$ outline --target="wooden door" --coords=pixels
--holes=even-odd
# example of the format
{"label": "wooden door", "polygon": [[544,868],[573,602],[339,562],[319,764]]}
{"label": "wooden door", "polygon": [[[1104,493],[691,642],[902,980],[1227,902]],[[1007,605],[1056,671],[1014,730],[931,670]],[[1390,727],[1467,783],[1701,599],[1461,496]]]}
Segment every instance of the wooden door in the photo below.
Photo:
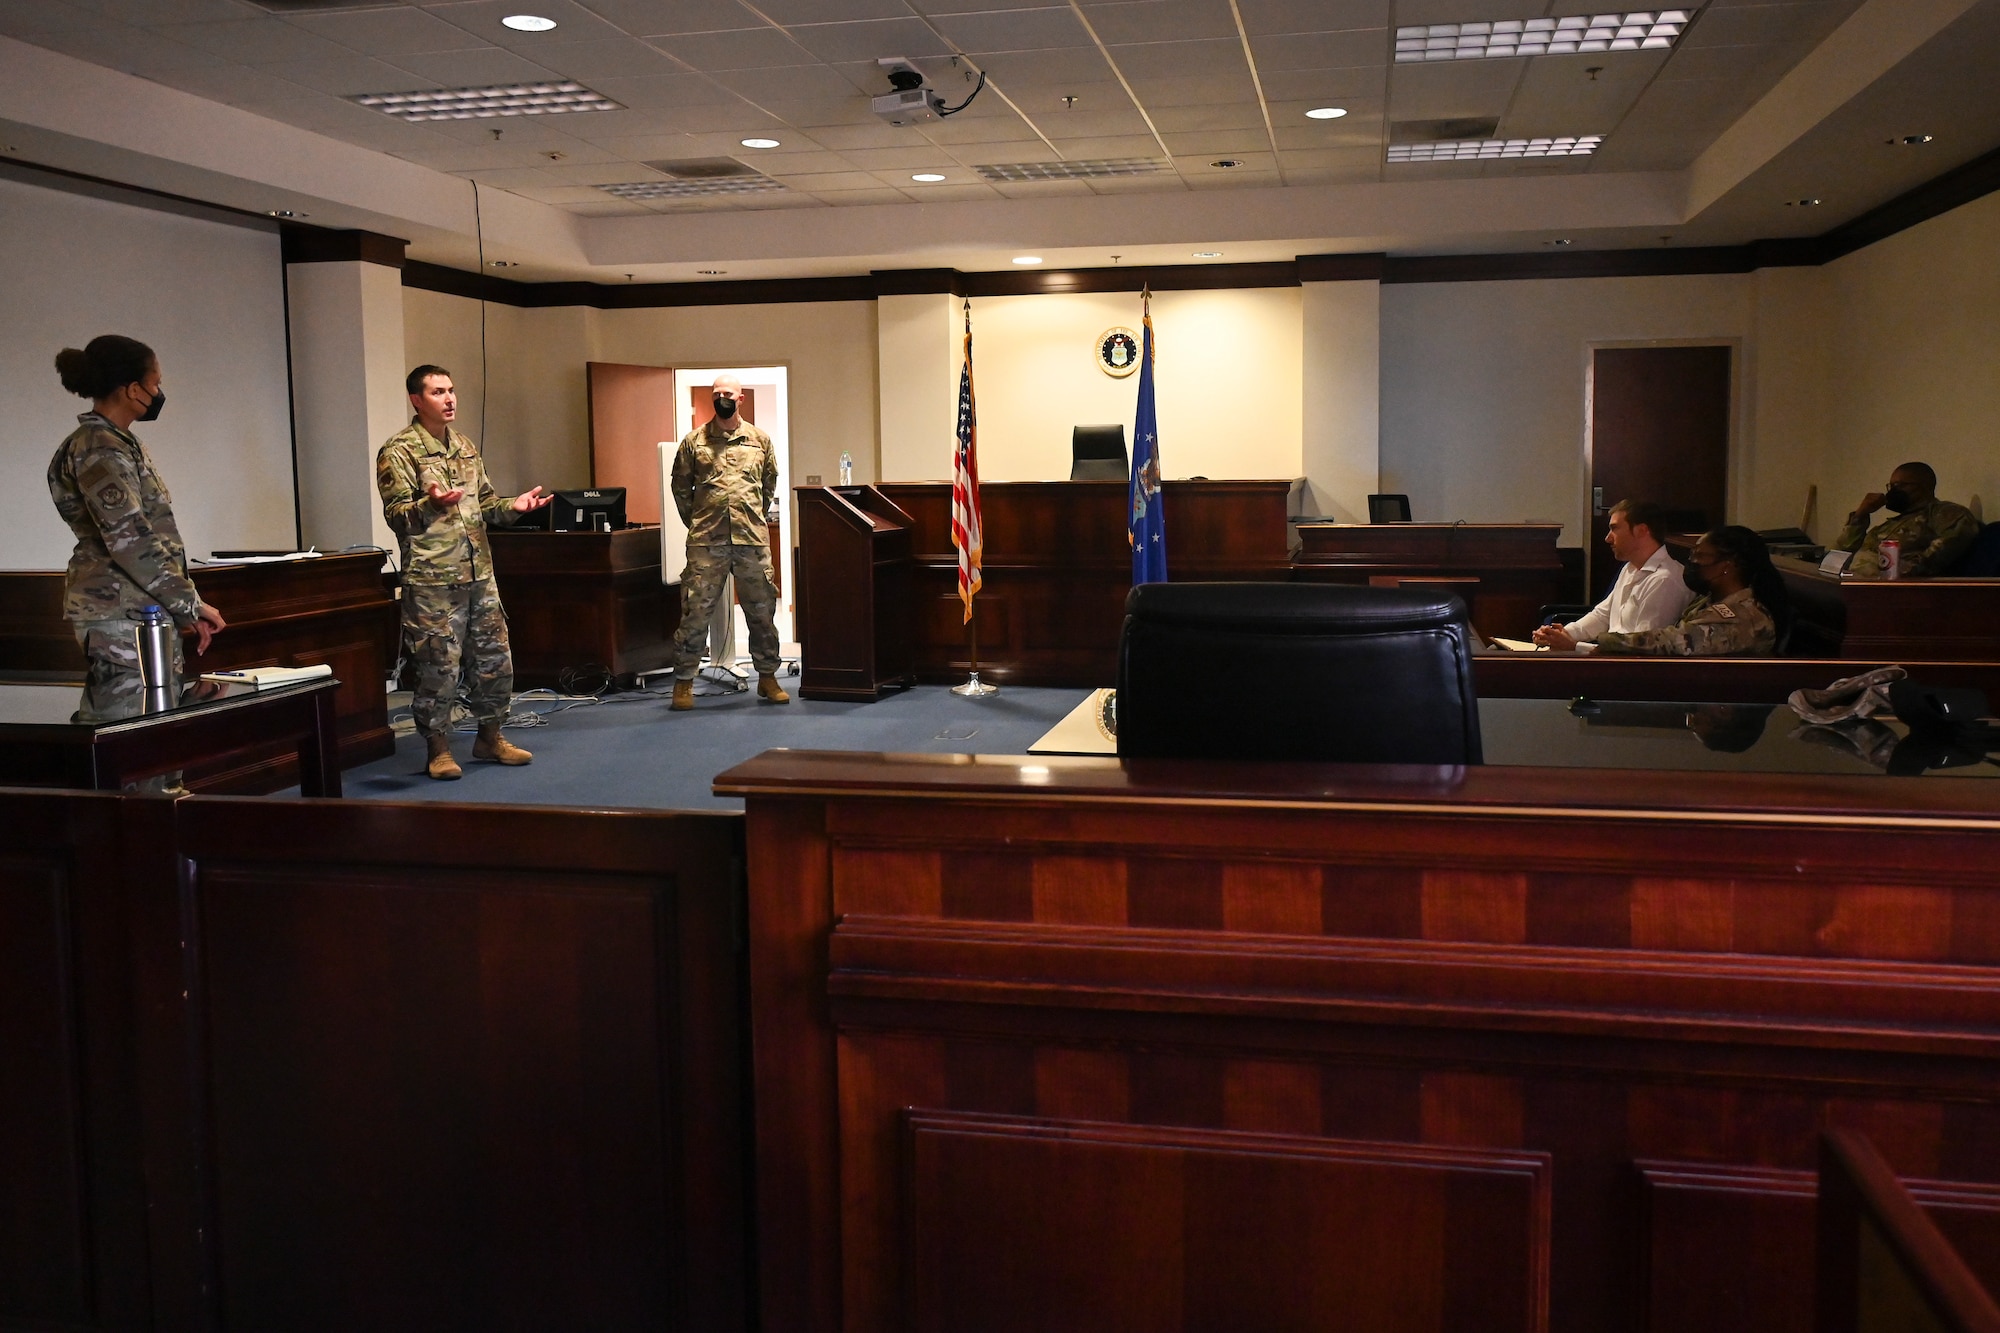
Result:
{"label": "wooden door", "polygon": [[1618,564],[1604,544],[1610,506],[1622,499],[1648,499],[1674,511],[1672,527],[1694,531],[1722,524],[1725,505],[1731,395],[1732,347],[1719,346],[1601,349],[1594,352],[1591,382],[1591,526],[1588,552],[1590,599],[1602,599],[1615,577]]}
{"label": "wooden door", "polygon": [[[693,424],[698,429],[714,417],[711,385],[693,385],[688,388]],[[739,396],[738,412],[743,420],[755,425],[755,389],[745,385]]]}
{"label": "wooden door", "polygon": [[661,523],[664,502],[660,491],[658,442],[676,440],[673,371],[662,367],[589,362],[586,369],[590,404],[591,486],[623,486],[627,492],[627,521],[634,523]]}

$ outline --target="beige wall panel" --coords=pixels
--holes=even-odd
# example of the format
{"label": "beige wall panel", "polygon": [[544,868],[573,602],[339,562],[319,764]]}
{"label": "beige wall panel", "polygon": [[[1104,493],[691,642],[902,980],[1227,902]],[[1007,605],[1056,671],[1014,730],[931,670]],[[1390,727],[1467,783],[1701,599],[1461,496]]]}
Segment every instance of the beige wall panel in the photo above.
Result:
{"label": "beige wall panel", "polygon": [[[1752,275],[1753,329],[1745,350],[1748,382],[1756,387],[1749,406],[1752,422],[1749,441],[1737,450],[1731,518],[1756,528],[1793,527],[1805,517],[1808,488],[1820,482],[1829,441],[1829,380],[1833,339],[1827,270],[1815,266],[1763,269]],[[1822,484],[1808,531],[1823,541],[1837,531],[1839,515],[1851,501],[1827,495]],[[1830,506],[1836,507],[1833,527],[1827,527]]]}
{"label": "beige wall panel", "polygon": [[1976,498],[1984,519],[2000,518],[2000,194],[1991,194],[1826,266],[1833,314],[1831,431],[1821,478],[1822,538],[1831,536],[1859,496],[1880,486],[1897,463],[1921,459],[1938,470],[1940,496],[1970,505]]}
{"label": "beige wall panel", "polygon": [[1304,331],[1303,360],[1303,472],[1311,483],[1311,512],[1349,522],[1367,521],[1367,496],[1378,489],[1380,470],[1381,287],[1375,281],[1310,282],[1303,285]]}
{"label": "beige wall panel", "polygon": [[[1381,486],[1384,491],[1409,493],[1415,518],[1431,521],[1561,521],[1565,546],[1581,544],[1588,474],[1584,454],[1586,368],[1591,344],[1742,340],[1752,331],[1752,275],[1700,276],[1393,284],[1382,286]],[[1754,384],[1740,358],[1732,456],[1748,457]]]}
{"label": "beige wall panel", "polygon": [[922,480],[938,476],[941,456],[948,476],[956,429],[957,389],[963,345],[963,314],[960,299],[947,294],[887,295],[878,299],[880,400],[882,404],[880,474],[884,481]]}

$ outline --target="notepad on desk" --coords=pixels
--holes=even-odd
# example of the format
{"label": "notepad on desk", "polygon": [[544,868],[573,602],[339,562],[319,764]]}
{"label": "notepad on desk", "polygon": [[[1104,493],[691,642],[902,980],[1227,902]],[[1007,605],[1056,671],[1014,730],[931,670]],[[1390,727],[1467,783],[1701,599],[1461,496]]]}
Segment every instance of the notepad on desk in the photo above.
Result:
{"label": "notepad on desk", "polygon": [[1547,647],[1526,641],[1495,636],[1490,641],[1494,646],[1516,652],[1546,652],[1550,651]]}
{"label": "notepad on desk", "polygon": [[331,677],[334,671],[327,663],[295,667],[266,666],[228,672],[204,673],[200,680],[221,684],[250,685],[259,689]]}

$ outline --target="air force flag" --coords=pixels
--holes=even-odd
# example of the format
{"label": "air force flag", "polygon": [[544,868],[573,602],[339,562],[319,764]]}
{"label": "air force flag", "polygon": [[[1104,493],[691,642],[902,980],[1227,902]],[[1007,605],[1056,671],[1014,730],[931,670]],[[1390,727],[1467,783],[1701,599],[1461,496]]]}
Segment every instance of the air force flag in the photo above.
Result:
{"label": "air force flag", "polygon": [[1154,382],[1154,333],[1148,304],[1143,324],[1143,343],[1129,490],[1130,506],[1129,532],[1133,561],[1132,584],[1168,581],[1167,560]]}

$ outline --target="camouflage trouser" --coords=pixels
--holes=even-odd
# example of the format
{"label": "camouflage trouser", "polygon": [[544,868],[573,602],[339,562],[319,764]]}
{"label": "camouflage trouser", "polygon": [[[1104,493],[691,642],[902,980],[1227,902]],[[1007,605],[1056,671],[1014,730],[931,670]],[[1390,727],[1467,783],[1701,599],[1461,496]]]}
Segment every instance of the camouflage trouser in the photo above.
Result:
{"label": "camouflage trouser", "polygon": [[468,707],[481,726],[505,723],[513,689],[513,671],[504,611],[493,579],[451,585],[405,584],[402,611],[406,648],[417,672],[411,713],[418,733],[427,736],[449,734],[452,706],[459,694],[462,673]]}
{"label": "camouflage trouser", "polygon": [[759,674],[775,675],[781,664],[780,645],[775,625],[777,594],[773,584],[769,552],[763,545],[689,546],[681,584],[681,618],[674,642],[676,678],[684,680],[694,679],[718,598],[727,579],[734,574],[738,602],[745,612],[752,660]]}
{"label": "camouflage trouser", "polygon": [[[90,723],[120,720],[140,715],[144,710],[144,695],[139,668],[135,630],[137,622],[124,619],[75,622],[73,629],[86,658],[86,681],[75,720]],[[180,786],[181,774],[176,772],[140,781],[127,788],[143,794],[159,794]],[[172,637],[175,684],[169,695],[177,703],[184,669],[183,648],[178,632]]]}

